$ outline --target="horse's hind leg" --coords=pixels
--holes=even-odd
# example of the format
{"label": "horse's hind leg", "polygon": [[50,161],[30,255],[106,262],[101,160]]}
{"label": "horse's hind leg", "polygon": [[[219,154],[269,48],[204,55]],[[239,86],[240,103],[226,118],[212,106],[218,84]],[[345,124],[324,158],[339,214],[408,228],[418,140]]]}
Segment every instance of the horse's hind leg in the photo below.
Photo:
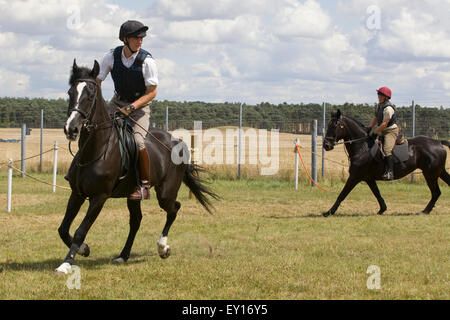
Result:
{"label": "horse's hind leg", "polygon": [[63,262],[55,271],[57,273],[67,274],[71,272],[71,265],[72,265],[76,255],[79,251],[88,232],[98,216],[104,204],[108,197],[105,195],[99,195],[90,199],[90,204],[87,213],[79,227],[76,231],[73,238],[69,251],[66,257]]}
{"label": "horse's hind leg", "polygon": [[141,206],[141,202],[127,199],[127,204],[130,215],[130,219],[129,222],[130,228],[128,237],[125,245],[120,255],[113,260],[113,263],[121,263],[125,262],[129,259],[131,250],[136,234],[139,229],[141,223],[142,217]]}
{"label": "horse's hind leg", "polygon": [[[72,244],[73,239],[69,232],[71,224],[77,215],[86,198],[86,197],[79,195],[74,192],[72,192],[68,202],[66,212],[62,222],[58,230],[60,237],[69,249]],[[82,244],[78,253],[86,257],[89,256],[90,252],[89,248],[86,244]]]}
{"label": "horse's hind leg", "polygon": [[385,202],[381,195],[381,194],[375,180],[370,180],[366,181],[371,190],[375,196],[380,206],[380,209],[377,214],[382,215],[387,209],[386,203]]}
{"label": "horse's hind leg", "polygon": [[181,205],[176,199],[177,194],[179,186],[176,190],[167,190],[164,185],[162,188],[155,188],[157,195],[158,201],[161,208],[167,212],[166,221],[165,225],[161,234],[157,242],[158,249],[158,253],[160,257],[164,259],[169,257],[171,252],[170,247],[167,243],[169,230],[176,218],[178,210],[180,209]]}
{"label": "horse's hind leg", "polygon": [[440,178],[450,186],[450,174],[444,169],[441,175],[440,174]]}
{"label": "horse's hind leg", "polygon": [[431,177],[427,175],[424,174],[425,178],[432,195],[432,197],[425,209],[423,211],[416,213],[419,214],[429,214],[432,210],[434,208],[435,204],[439,197],[440,197],[441,193],[438,183],[438,178],[436,177]]}

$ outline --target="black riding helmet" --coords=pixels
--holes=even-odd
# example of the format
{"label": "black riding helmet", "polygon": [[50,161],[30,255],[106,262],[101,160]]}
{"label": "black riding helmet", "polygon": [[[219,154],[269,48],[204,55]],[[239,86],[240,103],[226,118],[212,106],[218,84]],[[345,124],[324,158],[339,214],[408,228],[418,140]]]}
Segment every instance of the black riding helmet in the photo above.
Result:
{"label": "black riding helmet", "polygon": [[146,36],[146,32],[149,28],[140,22],[138,21],[133,20],[129,20],[127,21],[121,25],[119,35],[119,39],[123,42],[125,37],[144,37]]}

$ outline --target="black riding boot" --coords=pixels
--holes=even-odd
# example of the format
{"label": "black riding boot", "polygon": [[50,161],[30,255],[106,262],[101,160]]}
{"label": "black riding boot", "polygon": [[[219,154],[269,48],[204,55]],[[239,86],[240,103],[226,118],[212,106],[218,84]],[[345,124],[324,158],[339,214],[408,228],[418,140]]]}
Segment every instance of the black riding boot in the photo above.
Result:
{"label": "black riding boot", "polygon": [[393,180],[394,178],[394,170],[393,172],[394,166],[394,162],[392,156],[393,155],[389,156],[388,156],[384,159],[386,171],[383,176],[383,180]]}

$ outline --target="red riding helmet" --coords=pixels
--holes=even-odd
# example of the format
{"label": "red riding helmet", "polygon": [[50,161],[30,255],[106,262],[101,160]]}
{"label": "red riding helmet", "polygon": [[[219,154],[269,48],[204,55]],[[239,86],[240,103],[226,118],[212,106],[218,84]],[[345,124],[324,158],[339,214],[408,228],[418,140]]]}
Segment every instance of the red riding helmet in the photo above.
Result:
{"label": "red riding helmet", "polygon": [[382,87],[376,91],[378,92],[376,93],[381,94],[389,98],[390,100],[392,95],[391,89],[390,89],[387,87]]}

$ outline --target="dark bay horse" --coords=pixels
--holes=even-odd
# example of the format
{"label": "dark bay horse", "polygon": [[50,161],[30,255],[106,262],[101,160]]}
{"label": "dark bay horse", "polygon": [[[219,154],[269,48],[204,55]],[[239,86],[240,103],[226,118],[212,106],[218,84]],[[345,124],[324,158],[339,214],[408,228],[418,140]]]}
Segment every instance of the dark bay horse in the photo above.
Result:
{"label": "dark bay horse", "polygon": [[[72,163],[68,178],[72,190],[64,218],[58,230],[61,239],[69,248],[69,252],[61,265],[55,271],[59,273],[67,274],[71,272],[71,266],[77,253],[87,257],[91,253],[87,244],[83,243],[88,232],[98,216],[106,200],[111,197],[118,198],[126,197],[136,188],[136,178],[124,179],[119,183],[121,167],[121,158],[118,133],[113,124],[113,117],[102,95],[101,89],[96,80],[99,70],[99,64],[95,60],[93,69],[78,66],[74,60],[70,80],[68,118],[64,129],[67,139],[74,142],[78,138],[79,150]],[[185,144],[174,138],[167,131],[151,128],[146,138],[146,147],[149,154],[151,172],[150,183],[155,189],[159,206],[167,212],[166,223],[157,242],[158,252],[161,258],[167,258],[170,254],[170,248],[167,244],[169,230],[181,205],[176,199],[181,183],[185,183],[205,209],[211,213],[212,206],[209,198],[219,199],[217,195],[207,188],[198,176],[199,168],[184,161],[183,152],[189,152]],[[127,261],[142,218],[140,201],[127,200],[127,205],[130,215],[130,227],[129,234],[122,252],[112,262],[119,263]],[[72,237],[69,233],[70,226],[87,197],[90,201],[86,215]]]}
{"label": "dark bay horse", "polygon": [[[359,182],[364,181],[367,183],[378,201],[380,208],[378,214],[383,214],[387,209],[385,202],[381,195],[377,185],[376,180],[382,180],[382,176],[385,170],[383,161],[379,161],[371,156],[369,145],[373,143],[373,139],[368,136],[368,129],[357,121],[347,116],[341,114],[339,109],[336,113],[333,112],[327,130],[326,136],[323,143],[323,147],[328,151],[332,150],[337,142],[343,139],[350,160],[349,177],[343,189],[331,209],[322,215],[326,217],[335,213],[340,204]],[[414,171],[417,168],[421,169],[431,192],[432,197],[425,209],[419,213],[429,214],[432,210],[441,193],[438,183],[439,178],[443,179],[450,187],[450,176],[445,168],[447,153],[443,145],[450,147],[449,141],[439,141],[423,136],[418,136],[408,140],[409,144],[408,147],[409,159],[403,163],[396,163],[394,167],[394,179],[399,179]]]}

